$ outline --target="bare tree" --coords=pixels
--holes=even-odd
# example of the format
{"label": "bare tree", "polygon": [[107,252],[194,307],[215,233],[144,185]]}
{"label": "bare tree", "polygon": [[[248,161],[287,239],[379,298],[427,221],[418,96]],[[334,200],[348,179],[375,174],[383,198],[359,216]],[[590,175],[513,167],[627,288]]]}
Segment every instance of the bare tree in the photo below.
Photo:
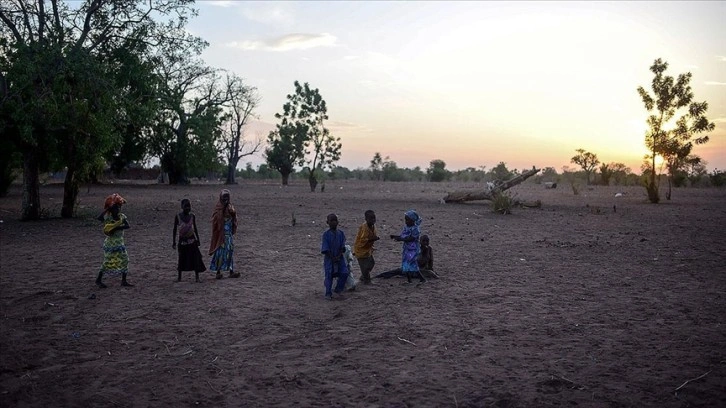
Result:
{"label": "bare tree", "polygon": [[241,158],[252,155],[259,151],[262,145],[262,139],[258,136],[252,141],[246,139],[244,129],[251,119],[257,118],[255,111],[261,100],[256,88],[244,85],[241,78],[234,75],[228,75],[227,84],[233,96],[225,108],[221,128],[221,135],[218,141],[219,149],[225,157],[227,164],[226,184],[236,184],[235,177],[236,168]]}

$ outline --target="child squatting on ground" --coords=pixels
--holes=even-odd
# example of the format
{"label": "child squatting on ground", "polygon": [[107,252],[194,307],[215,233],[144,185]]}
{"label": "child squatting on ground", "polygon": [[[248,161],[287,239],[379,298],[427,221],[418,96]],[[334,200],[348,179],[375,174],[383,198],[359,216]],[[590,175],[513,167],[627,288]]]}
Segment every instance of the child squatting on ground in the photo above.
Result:
{"label": "child squatting on ground", "polygon": [[[433,250],[430,244],[430,240],[428,235],[422,234],[420,238],[420,253],[417,258],[419,269],[419,273],[427,279],[438,279],[439,277],[434,271]],[[404,274],[401,267],[381,273],[375,276],[377,278],[387,279],[396,276],[403,276]]]}
{"label": "child squatting on ground", "polygon": [[178,277],[177,281],[181,281],[183,271],[195,271],[195,281],[200,283],[199,273],[206,271],[206,267],[199,249],[200,241],[195,219],[195,214],[191,212],[191,201],[185,198],[181,200],[181,207],[182,211],[175,216],[173,230],[173,241],[172,248],[177,250],[177,236],[178,238],[178,263],[177,265]]}
{"label": "child squatting on ground", "polygon": [[391,239],[402,242],[402,259],[401,270],[406,275],[408,283],[411,283],[411,276],[418,276],[422,283],[427,281],[420,272],[417,258],[420,253],[420,247],[419,242],[420,232],[419,227],[422,221],[420,217],[415,210],[408,210],[404,215],[405,224],[400,235],[390,235]]}
{"label": "child squatting on ground", "polygon": [[234,238],[237,228],[237,215],[233,205],[231,203],[230,191],[224,188],[220,193],[219,200],[217,203],[212,216],[212,232],[209,253],[212,257],[210,264],[210,270],[216,273],[216,279],[223,279],[222,271],[229,270],[229,278],[236,278],[240,277],[240,272],[234,272]]}
{"label": "child squatting on ground", "polygon": [[380,239],[375,226],[376,220],[376,216],[373,210],[367,210],[364,214],[365,218],[365,222],[360,225],[354,244],[354,255],[357,259],[361,272],[361,281],[365,284],[371,284],[371,273],[375,265],[375,261],[373,255],[375,242]]}
{"label": "child squatting on ground", "polygon": [[126,248],[124,238],[124,230],[130,228],[127,218],[123,213],[120,213],[120,207],[127,201],[118,194],[114,193],[106,198],[104,204],[104,210],[97,218],[103,222],[103,232],[106,237],[103,244],[104,260],[99,272],[95,283],[100,288],[108,288],[103,282],[104,273],[116,276],[120,274],[122,278],[121,286],[129,287],[134,286],[127,281],[129,257]]}
{"label": "child squatting on ground", "polygon": [[338,222],[337,214],[328,214],[326,221],[329,229],[324,232],[322,236],[321,252],[324,256],[324,277],[325,299],[332,300],[333,287],[333,279],[337,278],[336,286],[334,291],[341,299],[349,273],[345,256],[345,236],[342,230],[337,230]]}

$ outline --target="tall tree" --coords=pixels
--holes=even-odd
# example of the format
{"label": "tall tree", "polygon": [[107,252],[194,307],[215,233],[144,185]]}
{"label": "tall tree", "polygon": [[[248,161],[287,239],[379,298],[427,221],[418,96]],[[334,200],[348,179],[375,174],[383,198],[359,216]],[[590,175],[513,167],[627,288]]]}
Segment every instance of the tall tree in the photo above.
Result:
{"label": "tall tree", "polygon": [[169,173],[169,184],[188,184],[190,165],[216,161],[215,141],[222,135],[219,131],[220,118],[223,107],[236,97],[241,88],[235,86],[236,77],[228,76],[223,79],[220,74],[220,70],[207,66],[204,62],[194,56],[171,49],[167,49],[160,59],[159,72],[163,85],[161,91],[161,106],[153,139],[154,152],[160,157],[162,168]]}
{"label": "tall tree", "polygon": [[667,199],[671,198],[671,184],[674,173],[686,165],[685,159],[690,155],[694,144],[703,144],[709,141],[708,135],[698,137],[697,134],[715,130],[715,124],[706,118],[708,106],[707,102],[693,102],[694,97],[690,84],[692,76],[690,72],[678,75],[677,79],[664,74],[668,67],[668,63],[658,58],[649,69],[655,75],[651,84],[652,95],[641,86],[637,90],[644,104],[647,111],[651,113],[647,118],[648,128],[645,139],[646,146],[650,152],[649,156],[650,166],[649,178],[646,187],[649,199],[653,204],[660,201],[655,162],[656,156],[660,155],[667,164],[669,175],[669,190],[667,194]]}
{"label": "tall tree", "polygon": [[[314,192],[318,183],[317,173],[333,167],[340,158],[342,145],[339,138],[333,137],[325,126],[325,122],[328,118],[326,102],[322,97],[317,88],[313,89],[307,83],[301,84],[295,80],[295,93],[287,95],[287,101],[283,106],[283,113],[276,114],[276,118],[281,119],[281,127],[291,127],[292,132],[285,132],[294,138],[290,141],[302,142],[302,152],[294,148],[288,152],[297,154],[296,160],[298,165],[307,167],[310,190]],[[277,136],[283,136],[278,127]]]}
{"label": "tall tree", "polygon": [[304,141],[307,134],[307,127],[299,123],[289,123],[286,118],[281,118],[281,122],[276,125],[277,130],[271,131],[268,135],[267,142],[268,146],[265,150],[265,156],[267,165],[280,173],[282,185],[288,185],[289,181],[289,177],[294,171],[296,165],[304,155]]}
{"label": "tall tree", "polygon": [[588,152],[581,148],[576,149],[577,154],[571,158],[571,162],[580,166],[585,173],[588,186],[590,183],[591,175],[600,162],[596,154]]}
{"label": "tall tree", "polygon": [[245,126],[249,124],[250,119],[256,118],[255,111],[261,100],[256,88],[243,85],[242,78],[234,77],[230,82],[230,86],[238,88],[231,93],[236,96],[225,106],[221,124],[221,136],[218,141],[218,147],[226,159],[227,172],[225,184],[236,184],[235,177],[236,168],[241,158],[252,155],[260,149],[262,141],[258,138],[253,141],[247,140],[244,134]]}
{"label": "tall tree", "polygon": [[115,86],[114,74],[122,70],[123,61],[112,57],[115,50],[131,46],[138,52],[164,44],[168,39],[186,36],[184,26],[189,16],[196,12],[190,8],[191,0],[159,0],[137,1],[87,0],[73,9],[60,0],[13,0],[0,2],[0,56],[0,71],[7,86],[6,95],[10,102],[2,111],[4,127],[23,156],[23,197],[21,218],[27,220],[40,218],[39,171],[52,165],[68,167],[61,215],[71,216],[76,202],[78,175],[89,171],[108,148],[118,143],[111,128],[116,116],[123,109],[121,101],[125,99],[123,90]]}
{"label": "tall tree", "polygon": [[114,57],[123,63],[118,65],[113,76],[116,88],[124,91],[124,98],[120,99],[121,107],[115,115],[114,127],[113,131],[117,138],[114,146],[105,153],[104,157],[112,172],[117,175],[130,164],[143,161],[150,156],[149,135],[149,130],[153,126],[159,106],[161,82],[155,71],[155,65],[152,60],[128,47],[114,50]]}

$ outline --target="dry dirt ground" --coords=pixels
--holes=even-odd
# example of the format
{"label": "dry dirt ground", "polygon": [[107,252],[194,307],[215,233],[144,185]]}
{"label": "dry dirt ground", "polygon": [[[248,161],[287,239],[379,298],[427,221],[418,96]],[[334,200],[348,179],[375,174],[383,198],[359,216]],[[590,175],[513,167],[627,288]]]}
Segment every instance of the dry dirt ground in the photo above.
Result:
{"label": "dry dirt ground", "polygon": [[[531,183],[510,189],[518,199],[542,201],[542,208],[517,208],[508,216],[493,213],[487,200],[456,205],[439,202],[449,191],[477,187],[473,184],[329,182],[324,193],[310,193],[303,181],[283,189],[279,184],[243,182],[230,188],[241,219],[234,257],[242,278],[216,280],[207,272],[202,283],[194,283],[192,272],[176,283],[176,253],[171,247],[172,222],[181,198],[191,198],[205,248],[209,241],[209,218],[222,185],[177,186],[117,184],[82,188],[77,219],[57,219],[63,187],[51,184],[41,188],[42,204],[51,218],[37,222],[18,222],[21,196],[18,186],[0,201],[0,407],[43,407],[289,407],[726,407],[726,189],[677,189],[673,201],[648,205],[642,187],[592,187],[575,196],[570,188],[548,189]],[[396,267],[400,261],[400,244],[384,238],[401,231],[404,210],[415,208],[423,218],[422,230],[430,236],[440,279],[420,285],[404,285],[402,279],[379,280],[330,303],[323,298],[320,239],[328,212],[336,212],[350,243],[368,208],[376,211],[381,239],[377,244],[375,273]],[[102,231],[96,217],[107,194],[118,192],[129,201],[123,210],[133,226],[126,233],[133,288],[120,287],[120,279],[106,279],[109,289],[97,290],[93,281],[102,260]]]}

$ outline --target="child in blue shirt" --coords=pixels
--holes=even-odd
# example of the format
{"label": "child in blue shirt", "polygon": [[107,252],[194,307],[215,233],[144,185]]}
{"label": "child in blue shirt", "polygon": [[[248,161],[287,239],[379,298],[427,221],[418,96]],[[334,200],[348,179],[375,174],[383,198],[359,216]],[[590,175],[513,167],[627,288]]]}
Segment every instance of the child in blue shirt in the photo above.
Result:
{"label": "child in blue shirt", "polygon": [[333,278],[337,278],[336,286],[334,292],[341,297],[344,290],[349,273],[345,256],[345,235],[342,230],[337,230],[338,222],[337,214],[328,214],[326,222],[329,228],[323,233],[322,238],[321,252],[324,256],[324,274],[325,298],[332,301],[332,286]]}

